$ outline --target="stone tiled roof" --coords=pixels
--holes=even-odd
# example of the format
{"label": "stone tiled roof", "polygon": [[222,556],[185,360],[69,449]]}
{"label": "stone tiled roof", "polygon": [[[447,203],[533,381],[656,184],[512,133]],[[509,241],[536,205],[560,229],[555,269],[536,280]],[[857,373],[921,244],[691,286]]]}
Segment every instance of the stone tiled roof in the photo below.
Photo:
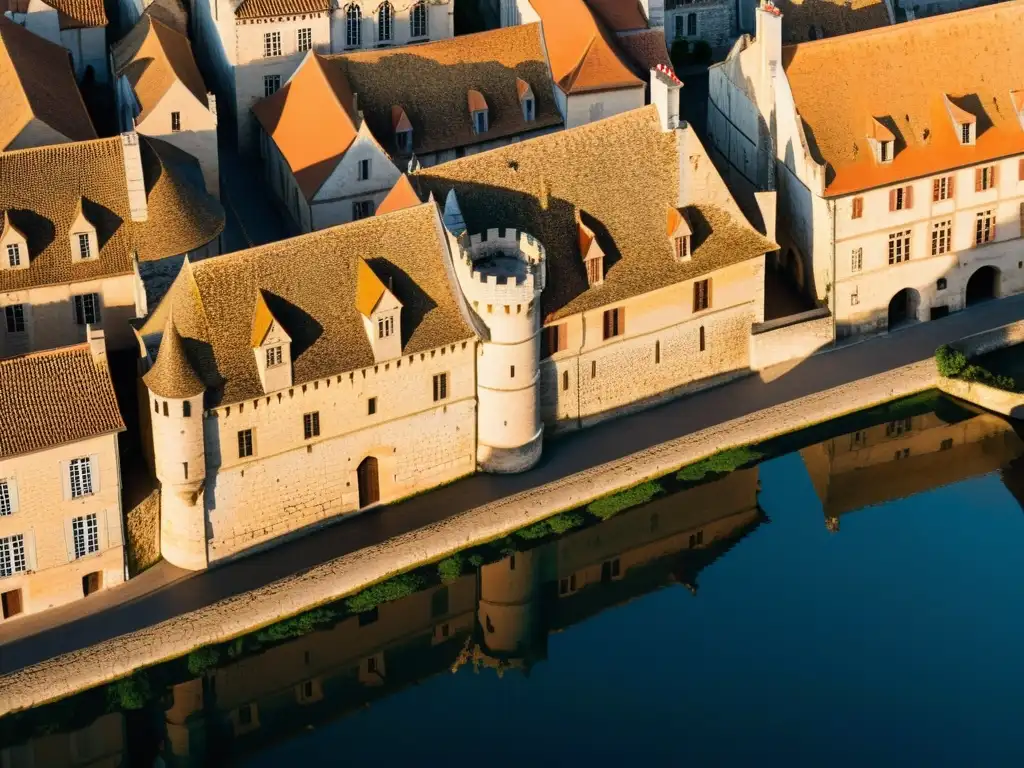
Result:
{"label": "stone tiled roof", "polygon": [[46,40],[4,17],[0,16],[0,103],[4,104],[0,112],[0,150],[8,149],[27,124],[35,118],[72,141],[83,141],[96,138],[96,133],[80,93],[65,49]]}
{"label": "stone tiled roof", "polygon": [[[782,61],[813,157],[827,164],[826,193],[836,194],[852,192],[1024,152],[1024,129],[1010,108],[1011,92],[1023,86],[1024,52],[1020,37],[1024,28],[1024,2],[1007,2],[784,48]],[[974,146],[962,146],[944,107],[944,96],[978,117],[977,140]],[[888,164],[876,164],[867,138],[872,118],[880,121],[896,135],[894,160]]]}
{"label": "stone tiled roof", "polygon": [[[103,0],[44,0],[46,5],[57,11],[61,30],[68,29],[96,27],[105,27],[108,21],[105,11]],[[0,15],[9,10],[13,13],[27,13],[29,0],[0,0]]]}
{"label": "stone tiled roof", "polygon": [[[440,200],[455,188],[469,233],[510,226],[536,236],[547,250],[548,281],[541,300],[545,318],[551,320],[613,303],[764,254],[776,247],[747,224],[736,209],[735,215],[714,204],[698,202],[683,209],[694,231],[691,261],[676,262],[666,232],[666,209],[679,205],[679,162],[675,134],[661,131],[655,106],[648,106],[574,129],[526,141],[418,171],[413,178],[422,193],[431,192]],[[590,289],[577,238],[577,211],[583,223],[593,231],[605,256],[605,283]]]}
{"label": "stone tiled roof", "polygon": [[783,41],[794,43],[835,36],[887,26],[893,23],[884,0],[779,0],[775,4],[783,13]]}
{"label": "stone tiled roof", "polygon": [[187,36],[189,27],[189,10],[181,0],[153,0],[142,13],[149,15],[183,36]]}
{"label": "stone tiled roof", "polygon": [[327,0],[244,0],[235,11],[235,18],[240,19],[248,19],[322,12],[328,12],[331,8],[331,3]]}
{"label": "stone tiled roof", "polygon": [[647,28],[648,21],[638,0],[585,0],[586,4],[597,17],[613,32],[620,32]]}
{"label": "stone tiled roof", "polygon": [[[402,48],[391,48],[327,57],[345,76],[353,92],[358,93],[358,105],[375,137],[389,151],[395,153],[392,106],[403,107],[413,128],[413,153],[420,154],[459,147],[560,124],[562,120],[554,100],[539,24],[527,24]],[[474,134],[467,103],[469,90],[480,91],[488,106],[488,131],[482,137]],[[535,120],[527,123],[523,116],[517,88],[517,77],[529,83],[535,95]]]}
{"label": "stone tiled roof", "polygon": [[673,66],[669,56],[663,27],[626,33],[618,36],[615,42],[631,62],[645,74],[659,65],[666,66],[672,70]]}
{"label": "stone tiled roof", "polygon": [[170,317],[163,334],[155,363],[143,377],[144,382],[150,391],[161,397],[181,399],[194,397],[204,392],[205,388],[187,358],[181,337]]}
{"label": "stone tiled roof", "polygon": [[187,261],[168,294],[140,331],[144,336],[162,331],[170,314],[181,336],[189,363],[211,393],[212,402],[229,403],[260,396],[263,392],[251,346],[254,296],[261,290],[272,313],[292,340],[293,377],[296,384],[374,365],[374,356],[356,305],[357,269],[363,258],[380,277],[391,280],[395,297],[402,303],[401,328],[403,354],[411,354],[473,338],[474,333],[465,321],[443,263],[446,248],[436,206],[430,203],[192,264]]}
{"label": "stone tiled roof", "polygon": [[111,48],[116,76],[125,75],[131,84],[141,109],[137,120],[141,122],[149,115],[170,88],[177,82],[182,83],[204,107],[208,107],[206,87],[194,59],[188,38],[146,13],[141,15],[140,19],[128,34]]}
{"label": "stone tiled roof", "polygon": [[69,347],[0,360],[0,459],[120,431],[124,428],[107,364],[95,361],[87,343]]}
{"label": "stone tiled roof", "polygon": [[565,94],[643,87],[644,83],[635,76],[619,57],[610,35],[596,19],[583,0],[528,0],[541,19],[546,50],[555,82]]}
{"label": "stone tiled roof", "polygon": [[353,94],[345,77],[338,68],[311,50],[284,86],[273,94],[258,101],[251,109],[266,133],[270,136],[288,164],[306,199],[311,200],[331,175],[356,137],[358,132],[353,113]]}

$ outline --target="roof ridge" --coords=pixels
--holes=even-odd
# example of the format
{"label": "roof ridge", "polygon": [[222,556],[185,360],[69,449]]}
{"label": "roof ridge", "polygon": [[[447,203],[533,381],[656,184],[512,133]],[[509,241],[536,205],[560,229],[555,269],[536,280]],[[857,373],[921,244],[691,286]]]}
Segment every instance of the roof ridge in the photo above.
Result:
{"label": "roof ridge", "polygon": [[0,367],[10,364],[16,361],[24,360],[30,358],[37,358],[49,356],[56,356],[74,351],[89,350],[89,342],[85,341],[50,349],[39,350],[6,357],[0,358]]}
{"label": "roof ridge", "polygon": [[599,33],[595,32],[591,37],[586,47],[576,63],[570,71],[564,76],[560,82],[566,84],[566,90],[570,90],[578,77],[591,50]]}
{"label": "roof ridge", "polygon": [[[28,108],[29,113],[34,116],[34,110],[28,93],[26,89],[22,78],[17,75],[17,67],[8,47],[6,36],[2,31],[5,29],[13,31],[14,26],[29,34],[34,34],[12,20],[3,15],[3,22],[0,23],[0,49],[6,57],[12,73],[15,73],[14,80]],[[28,118],[22,124],[22,128],[30,122],[32,118]]]}
{"label": "roof ridge", "polygon": [[107,137],[101,137],[79,141],[74,141],[57,144],[52,144],[8,150],[2,152],[3,156],[23,155],[27,153],[49,151],[67,151],[72,148],[76,148],[91,144],[108,143],[112,144],[117,143],[120,147],[120,133],[115,135]]}

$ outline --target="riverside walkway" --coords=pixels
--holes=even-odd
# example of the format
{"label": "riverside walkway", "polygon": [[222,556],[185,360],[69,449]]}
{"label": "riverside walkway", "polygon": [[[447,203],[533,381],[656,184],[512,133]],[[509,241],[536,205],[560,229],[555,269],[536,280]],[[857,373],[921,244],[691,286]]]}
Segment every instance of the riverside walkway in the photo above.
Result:
{"label": "riverside walkway", "polygon": [[[123,586],[103,594],[103,602],[85,601],[0,627],[0,675],[6,675],[59,655],[83,649],[255,590],[274,582],[505,497],[521,493],[715,425],[930,358],[938,345],[1024,319],[1024,295],[988,303],[938,321],[911,326],[886,336],[846,346],[796,363],[782,364],[757,375],[563,437],[547,445],[540,465],[527,473],[505,476],[477,475],[414,498],[323,529],[270,550],[203,572],[189,574],[164,564]],[[6,682],[0,677],[0,693]]]}

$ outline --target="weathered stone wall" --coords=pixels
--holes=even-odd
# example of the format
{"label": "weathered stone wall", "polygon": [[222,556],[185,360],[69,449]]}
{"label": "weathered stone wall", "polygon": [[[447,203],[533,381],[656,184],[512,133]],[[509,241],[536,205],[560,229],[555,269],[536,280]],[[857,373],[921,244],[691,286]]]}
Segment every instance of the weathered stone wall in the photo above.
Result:
{"label": "weathered stone wall", "polygon": [[1024,394],[1006,391],[978,382],[968,382],[963,380],[940,377],[938,383],[939,389],[952,396],[971,403],[987,410],[1009,417],[1019,419],[1024,418]]}
{"label": "weathered stone wall", "polygon": [[[736,35],[737,21],[735,3],[718,0],[708,0],[682,6],[665,12],[665,33],[669,47],[675,39],[686,39],[692,43],[698,40],[704,40],[714,47],[720,47],[728,44]],[[693,13],[696,17],[696,34],[687,34],[690,28],[688,17]]]}
{"label": "weathered stone wall", "polygon": [[160,560],[160,490],[155,488],[145,499],[132,509],[126,511],[125,516],[126,540],[129,577],[133,578]]}
{"label": "weathered stone wall", "polygon": [[790,360],[806,358],[831,344],[833,340],[833,318],[826,308],[820,308],[788,317],[755,325],[750,338],[750,365],[753,370],[762,370],[775,364]]}

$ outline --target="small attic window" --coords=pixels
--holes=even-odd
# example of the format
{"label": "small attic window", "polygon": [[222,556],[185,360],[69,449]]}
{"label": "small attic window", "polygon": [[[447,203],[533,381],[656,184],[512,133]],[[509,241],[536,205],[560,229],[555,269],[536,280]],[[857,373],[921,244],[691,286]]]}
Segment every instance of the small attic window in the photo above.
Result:
{"label": "small attic window", "polygon": [[578,243],[581,256],[584,262],[589,287],[594,287],[603,283],[604,275],[604,253],[597,241],[594,231],[583,223],[578,210],[576,218],[578,233]]}
{"label": "small attic window", "polygon": [[949,96],[944,94],[944,102],[949,116],[953,124],[960,145],[969,146],[974,145],[976,140],[976,116],[954,103]]}
{"label": "small attic window", "polygon": [[535,109],[535,98],[531,86],[525,81],[520,78],[516,79],[517,94],[521,105],[524,121],[531,122],[536,118]]}
{"label": "small attic window", "polygon": [[92,224],[85,216],[82,210],[82,202],[80,199],[75,218],[69,230],[69,243],[73,262],[88,261],[99,257],[96,230]]}
{"label": "small attic window", "polygon": [[404,109],[399,105],[392,106],[392,121],[396,147],[400,153],[411,153],[413,144],[413,131],[411,123]]}
{"label": "small attic window", "polygon": [[1024,89],[1019,90],[1010,91],[1010,99],[1013,109],[1017,116],[1021,126],[1024,130]]}
{"label": "small attic window", "polygon": [[867,135],[868,142],[871,147],[877,162],[883,164],[891,163],[895,153],[895,136],[892,131],[877,118],[871,118],[868,128]]}
{"label": "small attic window", "polygon": [[667,223],[666,230],[672,247],[674,259],[678,262],[685,262],[690,260],[692,253],[692,230],[683,209],[669,207],[667,211]]}
{"label": "small attic window", "polygon": [[29,266],[30,256],[26,239],[23,233],[12,225],[6,211],[0,222],[0,269],[24,269]]}
{"label": "small attic window", "polygon": [[488,132],[489,124],[488,105],[482,94],[478,91],[474,90],[469,90],[467,95],[468,109],[471,115],[473,132],[478,135]]}

